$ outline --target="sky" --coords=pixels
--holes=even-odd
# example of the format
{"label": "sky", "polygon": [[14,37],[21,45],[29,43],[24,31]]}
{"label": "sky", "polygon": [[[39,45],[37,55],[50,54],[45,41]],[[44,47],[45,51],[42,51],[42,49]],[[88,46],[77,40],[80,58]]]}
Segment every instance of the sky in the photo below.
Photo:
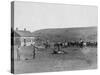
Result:
{"label": "sky", "polygon": [[25,28],[30,31],[33,32],[37,30],[51,28],[61,28],[78,27],[84,27],[93,26],[97,26],[98,22],[96,21],[98,21],[98,17],[97,8],[96,6],[92,6],[78,5],[61,4],[50,3],[46,3],[26,2],[15,1],[14,6],[14,29],[18,28],[19,30],[23,30]]}

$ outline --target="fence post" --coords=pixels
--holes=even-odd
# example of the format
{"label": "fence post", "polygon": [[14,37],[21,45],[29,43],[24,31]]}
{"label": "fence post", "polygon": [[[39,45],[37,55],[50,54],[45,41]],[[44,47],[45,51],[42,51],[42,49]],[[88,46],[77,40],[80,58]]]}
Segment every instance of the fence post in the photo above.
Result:
{"label": "fence post", "polygon": [[33,46],[33,59],[35,59],[35,46]]}
{"label": "fence post", "polygon": [[19,45],[17,48],[17,60],[20,60],[20,56],[19,49]]}

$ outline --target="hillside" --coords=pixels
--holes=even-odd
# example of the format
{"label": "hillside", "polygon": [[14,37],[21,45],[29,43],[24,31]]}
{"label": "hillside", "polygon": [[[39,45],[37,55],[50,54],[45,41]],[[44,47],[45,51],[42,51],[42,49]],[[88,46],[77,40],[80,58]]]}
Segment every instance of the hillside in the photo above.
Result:
{"label": "hillside", "polygon": [[79,28],[58,28],[48,29],[44,29],[38,30],[32,33],[33,36],[40,36],[41,39],[49,39],[51,41],[57,41],[70,40],[79,40],[81,37],[81,39],[90,41],[91,40],[96,41],[97,39],[97,27],[81,27]]}

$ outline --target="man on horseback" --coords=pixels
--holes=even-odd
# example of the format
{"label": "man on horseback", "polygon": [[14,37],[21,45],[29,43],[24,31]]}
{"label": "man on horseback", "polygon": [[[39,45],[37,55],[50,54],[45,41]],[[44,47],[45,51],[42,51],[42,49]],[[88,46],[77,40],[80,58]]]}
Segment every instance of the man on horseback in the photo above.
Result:
{"label": "man on horseback", "polygon": [[80,38],[79,43],[80,48],[83,48],[84,44],[83,46],[84,41],[81,39]]}

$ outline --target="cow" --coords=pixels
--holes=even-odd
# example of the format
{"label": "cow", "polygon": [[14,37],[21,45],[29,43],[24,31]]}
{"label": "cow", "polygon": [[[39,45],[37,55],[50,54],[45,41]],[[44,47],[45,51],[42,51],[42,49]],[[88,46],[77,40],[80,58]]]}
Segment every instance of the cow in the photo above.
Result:
{"label": "cow", "polygon": [[97,42],[88,41],[87,44],[88,47],[97,47]]}

